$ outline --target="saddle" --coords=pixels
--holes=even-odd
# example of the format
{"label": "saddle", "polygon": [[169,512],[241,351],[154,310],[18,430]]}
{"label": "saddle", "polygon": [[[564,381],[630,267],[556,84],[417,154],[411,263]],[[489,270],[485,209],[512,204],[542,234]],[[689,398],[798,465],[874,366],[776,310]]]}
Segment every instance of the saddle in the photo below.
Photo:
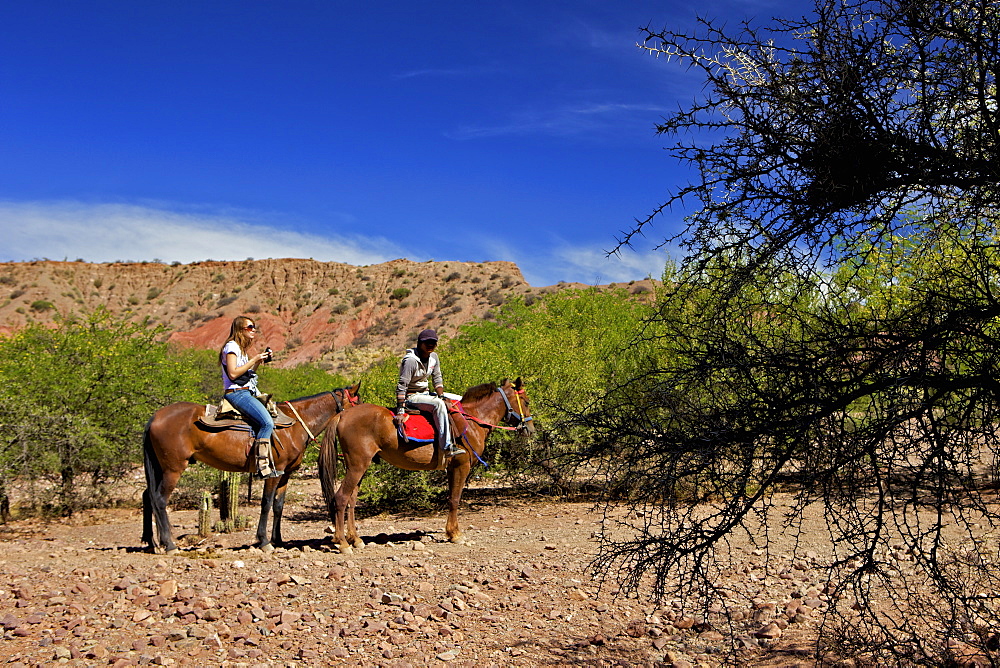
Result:
{"label": "saddle", "polygon": [[[432,413],[416,409],[406,408],[405,411],[409,418],[397,431],[400,441],[410,441],[418,443],[435,443],[435,427]],[[446,403],[449,415],[453,440],[465,433],[469,426],[459,401],[446,398]],[[446,468],[447,462],[444,453],[437,448],[434,455],[434,462],[435,468],[440,469]],[[391,414],[395,413],[391,408],[385,408]]]}
{"label": "saddle", "polygon": [[[400,435],[406,440],[418,442],[433,442],[435,438],[435,427],[432,413],[417,409],[405,408],[405,412],[409,417],[402,426]],[[458,401],[446,401],[451,425],[451,431],[453,438],[465,433],[468,424]]]}
{"label": "saddle", "polygon": [[[231,428],[251,429],[242,416],[224,396],[218,405],[206,405],[204,414],[196,420],[196,424],[215,431],[220,431]],[[273,418],[275,429],[287,428],[295,424],[296,420],[283,412],[272,399],[272,395],[260,395],[259,397],[268,409]]]}

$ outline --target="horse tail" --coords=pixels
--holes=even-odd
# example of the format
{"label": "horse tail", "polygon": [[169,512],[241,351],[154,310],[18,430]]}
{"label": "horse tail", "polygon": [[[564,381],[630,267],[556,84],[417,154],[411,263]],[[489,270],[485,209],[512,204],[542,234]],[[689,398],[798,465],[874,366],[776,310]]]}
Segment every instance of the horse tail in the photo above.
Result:
{"label": "horse tail", "polygon": [[336,520],[336,504],[335,499],[337,474],[337,454],[338,428],[341,415],[339,414],[333,418],[325,431],[320,448],[318,464],[322,490],[325,503],[332,521]]}
{"label": "horse tail", "polygon": [[151,495],[157,487],[160,469],[159,464],[152,446],[150,434],[152,418],[146,423],[143,434],[143,456],[146,487],[142,494],[143,510],[143,525],[142,542],[150,546],[154,546],[153,531],[153,512]]}

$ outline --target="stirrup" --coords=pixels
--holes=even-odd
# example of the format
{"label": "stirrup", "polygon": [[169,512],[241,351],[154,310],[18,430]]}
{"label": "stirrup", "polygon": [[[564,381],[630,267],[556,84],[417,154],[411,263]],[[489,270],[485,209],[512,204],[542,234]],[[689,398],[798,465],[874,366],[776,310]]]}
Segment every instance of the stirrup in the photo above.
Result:
{"label": "stirrup", "polygon": [[453,445],[449,447],[442,450],[447,457],[452,457],[464,454],[466,453],[466,450],[456,447]]}
{"label": "stirrup", "polygon": [[258,468],[253,477],[258,480],[264,480],[281,476],[285,473],[282,471],[278,471],[273,468],[273,464],[270,460],[266,461],[261,466],[261,460],[258,460]]}

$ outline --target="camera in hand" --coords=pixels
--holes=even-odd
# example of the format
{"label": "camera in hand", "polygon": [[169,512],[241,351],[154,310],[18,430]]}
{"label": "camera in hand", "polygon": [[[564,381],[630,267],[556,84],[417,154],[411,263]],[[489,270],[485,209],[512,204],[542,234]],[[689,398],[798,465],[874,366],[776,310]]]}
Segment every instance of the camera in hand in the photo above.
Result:
{"label": "camera in hand", "polygon": [[266,356],[265,362],[269,362],[273,360],[273,352],[271,348],[267,347],[264,352],[265,352]]}

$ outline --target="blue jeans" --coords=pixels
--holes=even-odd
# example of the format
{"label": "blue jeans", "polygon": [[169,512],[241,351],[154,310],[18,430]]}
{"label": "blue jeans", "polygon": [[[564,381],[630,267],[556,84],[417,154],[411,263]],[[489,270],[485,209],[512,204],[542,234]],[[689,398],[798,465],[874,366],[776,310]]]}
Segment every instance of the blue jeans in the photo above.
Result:
{"label": "blue jeans", "polygon": [[254,430],[255,438],[260,439],[270,439],[274,429],[273,419],[263,404],[248,390],[237,390],[225,396],[247,421]]}

